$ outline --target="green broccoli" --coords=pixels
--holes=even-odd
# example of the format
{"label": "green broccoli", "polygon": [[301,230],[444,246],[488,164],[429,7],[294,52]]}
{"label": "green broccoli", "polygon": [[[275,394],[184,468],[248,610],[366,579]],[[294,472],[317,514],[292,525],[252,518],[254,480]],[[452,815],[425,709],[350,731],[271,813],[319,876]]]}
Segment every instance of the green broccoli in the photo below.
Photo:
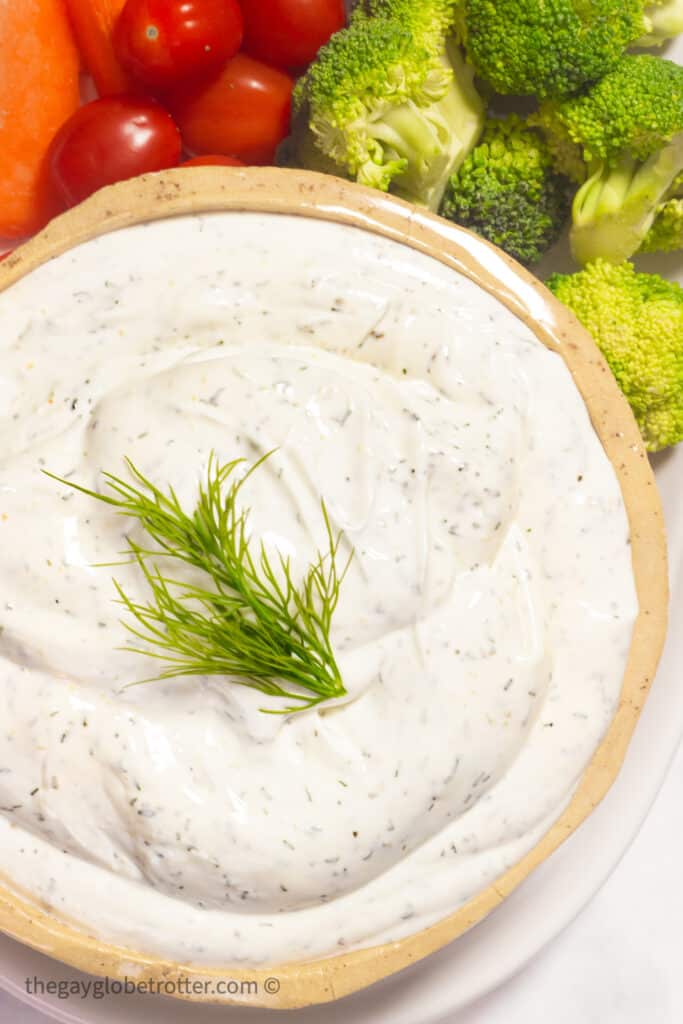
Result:
{"label": "green broccoli", "polygon": [[683,32],[683,0],[650,0],[646,3],[644,11],[645,29],[643,35],[634,45],[638,47],[647,47],[660,46]]}
{"label": "green broccoli", "polygon": [[454,38],[454,23],[458,0],[368,0],[355,9],[348,28],[334,35],[296,86],[294,132],[310,131],[318,150],[360,183],[386,191],[390,188],[401,196],[437,210],[450,175],[476,143],[484,122],[484,106],[473,85],[474,71],[465,62]]}
{"label": "green broccoli", "polygon": [[290,134],[278,147],[276,155],[276,162],[278,166],[292,168],[303,168],[321,173],[349,179],[346,168],[337,163],[319,149],[316,144],[316,139],[308,125],[308,107],[302,107],[293,119]]}
{"label": "green broccoli", "polygon": [[652,226],[660,206],[670,198],[683,168],[683,68],[672,62],[646,55],[622,57],[614,70],[578,96],[562,101],[546,101],[532,122],[543,129],[557,167],[582,184],[574,200],[571,239],[573,253],[581,265],[603,258],[618,264],[637,252]]}
{"label": "green broccoli", "polygon": [[633,410],[648,450],[655,451],[679,443],[683,438],[683,288],[654,274],[636,273],[634,266],[627,262],[619,266],[599,260],[574,275],[553,275],[547,285],[561,301],[570,308],[595,339]]}
{"label": "green broccoli", "polygon": [[443,216],[469,228],[500,247],[525,265],[533,265],[557,239],[569,214],[570,202],[567,179],[553,171],[551,155],[541,136],[536,130],[527,127],[519,117],[513,115],[505,119],[492,118],[487,122],[481,141],[450,180],[441,212]]}
{"label": "green broccoli", "polygon": [[[621,58],[611,72],[579,95],[562,101],[545,101],[535,121],[545,132],[562,170],[583,182],[589,175],[589,164],[595,160],[616,163],[626,148],[639,160],[644,160],[660,149],[663,142],[669,142],[683,126],[683,70],[678,64],[650,55],[629,55]],[[579,173],[574,172],[577,167],[583,168]]]}
{"label": "green broccoli", "polygon": [[628,47],[647,32],[648,27],[643,14],[643,0],[525,0],[464,0],[462,27],[469,57],[482,78],[501,94],[535,95],[541,98],[568,96],[611,70]]}

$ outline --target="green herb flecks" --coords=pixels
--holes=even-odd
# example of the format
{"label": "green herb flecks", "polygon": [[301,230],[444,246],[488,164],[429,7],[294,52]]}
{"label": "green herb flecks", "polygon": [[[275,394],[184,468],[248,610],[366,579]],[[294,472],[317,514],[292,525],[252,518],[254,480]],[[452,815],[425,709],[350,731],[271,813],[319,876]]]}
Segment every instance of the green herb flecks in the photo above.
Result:
{"label": "green herb flecks", "polygon": [[[244,484],[272,453],[268,453],[238,478],[234,473],[246,460],[240,459],[221,465],[212,453],[194,512],[184,511],[172,487],[163,493],[126,458],[131,484],[108,472],[102,475],[110,493],[104,495],[48,473],[52,478],[117,509],[120,514],[137,520],[158,547],[148,549],[129,539],[126,554],[139,567],[152,594],[146,603],[135,602],[115,579],[119,599],[133,620],[123,622],[132,635],[146,646],[126,648],[166,662],[161,673],[143,682],[187,676],[227,676],[232,681],[291,702],[285,708],[261,709],[273,713],[291,713],[346,694],[330,640],[331,622],[353,551],[342,569],[337,568],[343,534],[334,535],[324,501],[321,505],[328,545],[327,552],[318,552],[298,587],[293,580],[290,559],[279,553],[274,563],[262,543],[255,554],[248,536],[249,508],[238,508],[238,497]],[[181,581],[159,567],[159,559],[173,559],[200,570],[207,576],[207,586]]]}

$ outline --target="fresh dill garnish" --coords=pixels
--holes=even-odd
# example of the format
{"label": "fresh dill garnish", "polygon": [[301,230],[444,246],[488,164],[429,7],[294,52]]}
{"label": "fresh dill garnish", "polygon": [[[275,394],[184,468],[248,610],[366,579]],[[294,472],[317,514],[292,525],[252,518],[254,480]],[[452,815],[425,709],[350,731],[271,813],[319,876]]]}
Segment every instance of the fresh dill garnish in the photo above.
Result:
{"label": "fresh dill garnish", "polygon": [[[125,459],[132,483],[104,471],[103,478],[110,493],[102,494],[47,472],[53,479],[117,509],[120,514],[137,520],[158,547],[145,548],[129,538],[126,555],[139,567],[152,594],[146,603],[136,603],[114,579],[120,601],[134,621],[123,621],[130,633],[147,646],[125,648],[166,662],[162,672],[142,682],[196,675],[219,675],[272,696],[294,702],[281,709],[261,709],[273,713],[288,713],[309,708],[346,693],[330,640],[331,621],[339,599],[340,588],[353,556],[353,550],[341,572],[337,565],[343,533],[334,535],[324,500],[321,505],[328,545],[326,553],[319,552],[297,587],[292,576],[290,558],[279,553],[274,565],[262,542],[254,555],[248,535],[249,508],[238,508],[239,493],[246,482],[273,452],[256,461],[241,477],[234,472],[246,462],[241,458],[221,465],[212,452],[194,512],[185,512],[172,488],[164,492],[143,475],[130,459]],[[159,560],[174,559],[204,572],[208,586],[180,581],[158,566]]]}

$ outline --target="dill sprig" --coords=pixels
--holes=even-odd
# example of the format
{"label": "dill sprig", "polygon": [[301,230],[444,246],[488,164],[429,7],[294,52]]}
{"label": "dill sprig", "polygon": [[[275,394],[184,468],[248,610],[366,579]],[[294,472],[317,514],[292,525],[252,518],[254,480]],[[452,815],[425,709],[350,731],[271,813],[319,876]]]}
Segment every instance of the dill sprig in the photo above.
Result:
{"label": "dill sprig", "polygon": [[[249,508],[238,508],[239,493],[249,478],[273,452],[269,452],[238,478],[234,472],[246,462],[241,458],[221,465],[212,452],[194,512],[185,513],[172,487],[166,493],[145,477],[129,458],[125,460],[133,483],[107,472],[102,474],[110,493],[102,494],[48,473],[51,478],[117,509],[119,514],[136,519],[157,546],[149,549],[128,538],[127,557],[140,568],[151,593],[148,602],[137,602],[114,580],[119,600],[133,619],[123,623],[132,635],[146,646],[125,648],[166,662],[162,672],[142,682],[196,675],[230,677],[231,681],[292,702],[282,709],[261,709],[273,713],[288,713],[306,709],[346,693],[331,644],[330,630],[342,583],[353,555],[353,550],[341,572],[337,565],[343,533],[334,535],[325,503],[321,503],[328,545],[326,553],[318,552],[298,587],[293,580],[290,559],[279,553],[274,565],[262,541],[255,555],[248,534]],[[176,560],[204,572],[208,586],[177,580],[159,567],[159,558]]]}

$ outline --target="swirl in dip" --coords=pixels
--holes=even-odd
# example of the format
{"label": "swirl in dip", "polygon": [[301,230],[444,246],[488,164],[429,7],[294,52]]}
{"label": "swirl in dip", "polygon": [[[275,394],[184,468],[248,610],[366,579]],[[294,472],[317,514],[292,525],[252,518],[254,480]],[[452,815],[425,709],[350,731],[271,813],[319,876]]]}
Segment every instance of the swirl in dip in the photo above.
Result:
{"label": "swirl in dip", "polygon": [[[309,958],[406,936],[454,910],[528,851],[560,813],[615,711],[637,609],[626,516],[618,483],[565,364],[492,296],[431,258],[358,229],[285,216],[225,213],[163,221],[100,237],[52,261],[0,296],[1,486],[0,784],[2,872],[12,885],[107,940],[184,961],[255,964]],[[244,487],[254,539],[290,557],[299,577],[325,542],[320,500],[356,551],[333,623],[333,641],[349,695],[339,702],[289,716],[262,714],[271,699],[218,677],[127,686],[154,673],[148,658],[127,650],[111,573],[136,597],[145,597],[140,575],[133,567],[102,568],[119,559],[131,522],[40,473],[44,468],[91,488],[102,487],[102,470],[123,474],[125,455],[160,486],[172,485],[191,509],[212,449],[222,461],[278,450]]]}

